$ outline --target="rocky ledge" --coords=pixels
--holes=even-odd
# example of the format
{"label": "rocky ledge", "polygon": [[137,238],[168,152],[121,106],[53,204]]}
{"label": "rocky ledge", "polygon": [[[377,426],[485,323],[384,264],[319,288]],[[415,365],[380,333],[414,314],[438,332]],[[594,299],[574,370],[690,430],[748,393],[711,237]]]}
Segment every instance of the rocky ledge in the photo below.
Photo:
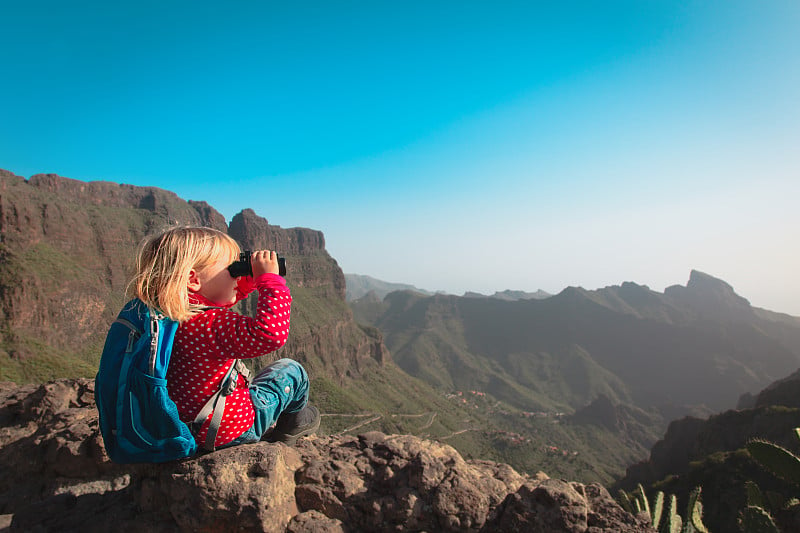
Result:
{"label": "rocky ledge", "polygon": [[20,386],[0,382],[0,530],[49,531],[214,531],[334,532],[338,531],[631,532],[653,531],[646,516],[632,516],[618,506],[603,487],[519,474],[507,465],[483,461],[466,461],[451,446],[406,435],[386,435],[376,432],[355,436],[329,436],[304,439],[294,449],[281,444],[260,443],[221,450],[183,461],[157,465],[116,465],[107,460],[99,432],[91,380],[59,380],[43,385]]}

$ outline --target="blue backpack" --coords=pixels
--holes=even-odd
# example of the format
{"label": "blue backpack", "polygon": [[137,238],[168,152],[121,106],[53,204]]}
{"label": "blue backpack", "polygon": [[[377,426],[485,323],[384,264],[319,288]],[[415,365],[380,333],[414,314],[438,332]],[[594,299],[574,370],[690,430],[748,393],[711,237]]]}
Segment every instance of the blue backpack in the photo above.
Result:
{"label": "blue backpack", "polygon": [[224,410],[225,397],[235,389],[238,373],[247,371],[238,359],[223,379],[219,389],[206,404],[190,426],[180,420],[176,404],[168,397],[166,376],[178,323],[151,309],[138,299],[133,299],[125,305],[108,332],[95,382],[95,394],[103,440],[108,454],[112,461],[119,463],[158,463],[189,457],[197,453],[198,449],[194,436],[211,413],[214,413],[203,448],[213,452],[214,442]]}

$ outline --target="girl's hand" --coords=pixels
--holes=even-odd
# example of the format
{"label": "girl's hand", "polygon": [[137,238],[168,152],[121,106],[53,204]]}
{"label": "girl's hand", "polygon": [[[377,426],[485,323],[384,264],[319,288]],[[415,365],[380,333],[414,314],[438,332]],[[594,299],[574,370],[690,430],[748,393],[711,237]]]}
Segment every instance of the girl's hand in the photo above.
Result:
{"label": "girl's hand", "polygon": [[266,273],[279,274],[278,256],[275,251],[265,250],[254,251],[251,257],[251,265],[253,273],[253,277],[256,278],[262,274]]}

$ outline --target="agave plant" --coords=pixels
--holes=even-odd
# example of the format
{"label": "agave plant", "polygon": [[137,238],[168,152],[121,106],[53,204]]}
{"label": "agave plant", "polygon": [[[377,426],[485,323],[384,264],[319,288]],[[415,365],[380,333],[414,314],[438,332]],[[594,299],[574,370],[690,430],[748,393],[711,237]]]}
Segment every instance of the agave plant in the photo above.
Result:
{"label": "agave plant", "polygon": [[[660,490],[655,495],[651,505],[641,484],[638,484],[631,497],[625,492],[621,490],[619,496],[621,506],[632,514],[646,513],[650,517],[653,527],[660,533],[709,533],[702,521],[702,513],[701,488],[697,487],[691,491],[687,508],[686,519],[682,518],[678,512],[677,497],[673,494],[667,496]],[[665,499],[669,501],[665,510]]]}

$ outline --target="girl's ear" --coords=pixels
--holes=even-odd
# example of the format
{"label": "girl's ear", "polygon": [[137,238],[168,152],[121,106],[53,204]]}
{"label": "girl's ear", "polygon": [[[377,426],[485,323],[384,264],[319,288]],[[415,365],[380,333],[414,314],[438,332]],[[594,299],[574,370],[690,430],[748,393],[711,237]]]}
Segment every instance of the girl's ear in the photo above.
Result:
{"label": "girl's ear", "polygon": [[188,291],[195,292],[200,291],[201,285],[199,278],[195,269],[191,269],[189,273],[189,278],[187,284]]}

